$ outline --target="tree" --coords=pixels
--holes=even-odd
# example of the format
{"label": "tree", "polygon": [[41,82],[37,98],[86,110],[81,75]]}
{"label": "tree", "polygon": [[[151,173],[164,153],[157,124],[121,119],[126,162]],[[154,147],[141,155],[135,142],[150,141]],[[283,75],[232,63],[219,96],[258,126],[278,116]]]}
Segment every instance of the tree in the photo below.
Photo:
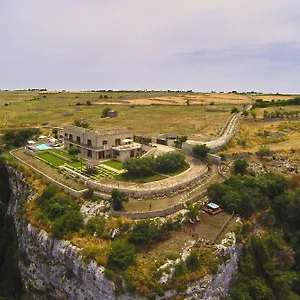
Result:
{"label": "tree", "polygon": [[122,240],[118,240],[113,243],[108,255],[108,267],[113,268],[124,270],[126,270],[129,266],[137,264],[136,263],[136,254],[135,247],[127,242],[125,239],[120,239]]}
{"label": "tree", "polygon": [[231,111],[231,114],[239,113],[239,109],[237,107],[233,107]]}
{"label": "tree", "polygon": [[193,148],[193,153],[195,154],[196,158],[203,160],[205,159],[209,151],[209,149],[206,144],[202,144],[200,145],[195,145]]}
{"label": "tree", "polygon": [[107,117],[108,112],[112,109],[109,107],[105,107],[102,112],[102,117]]}
{"label": "tree", "polygon": [[238,159],[234,162],[234,173],[237,174],[243,175],[245,174],[247,169],[248,163],[246,160]]}
{"label": "tree", "polygon": [[81,152],[80,148],[74,147],[76,146],[71,146],[69,149],[68,154],[73,156],[74,155],[78,155],[80,152],[81,154]]}
{"label": "tree", "polygon": [[25,145],[26,144],[28,140],[33,138],[40,133],[40,130],[35,128],[28,128],[30,129],[13,130],[9,130],[4,133],[2,137],[2,139],[6,144],[6,148],[20,147]]}
{"label": "tree", "polygon": [[90,101],[86,101],[86,105],[89,106],[91,106],[91,102]]}
{"label": "tree", "polygon": [[177,148],[181,148],[183,143],[187,141],[188,137],[185,135],[183,136],[177,136],[175,141],[174,144],[175,142],[175,147]]}
{"label": "tree", "polygon": [[187,107],[188,106],[190,106],[190,100],[186,100]]}
{"label": "tree", "polygon": [[113,210],[117,211],[122,209],[123,205],[124,202],[128,202],[129,201],[128,196],[127,194],[117,189],[113,189],[112,191],[111,198],[111,205]]}

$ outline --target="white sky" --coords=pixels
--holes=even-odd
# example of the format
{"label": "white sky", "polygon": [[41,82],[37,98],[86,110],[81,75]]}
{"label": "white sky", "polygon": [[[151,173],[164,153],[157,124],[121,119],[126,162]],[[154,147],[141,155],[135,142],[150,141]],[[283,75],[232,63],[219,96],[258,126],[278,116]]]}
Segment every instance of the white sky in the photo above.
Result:
{"label": "white sky", "polygon": [[232,90],[292,93],[300,93],[300,0],[294,0],[165,0],[50,0],[0,0],[0,89],[39,88],[76,90],[97,89],[192,89],[198,91],[228,91]]}

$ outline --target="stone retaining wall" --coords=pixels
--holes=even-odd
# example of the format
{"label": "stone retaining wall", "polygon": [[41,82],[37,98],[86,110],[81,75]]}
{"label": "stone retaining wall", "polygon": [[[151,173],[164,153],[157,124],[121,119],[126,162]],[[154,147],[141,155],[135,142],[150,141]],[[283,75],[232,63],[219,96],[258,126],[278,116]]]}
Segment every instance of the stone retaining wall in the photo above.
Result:
{"label": "stone retaining wall", "polygon": [[160,217],[164,217],[168,215],[173,214],[183,209],[184,209],[185,205],[186,202],[194,203],[207,195],[207,189],[199,194],[190,198],[186,201],[183,203],[180,203],[176,205],[171,206],[165,209],[153,211],[139,212],[111,212],[111,215],[116,216],[121,216],[128,217],[135,220],[142,219]]}

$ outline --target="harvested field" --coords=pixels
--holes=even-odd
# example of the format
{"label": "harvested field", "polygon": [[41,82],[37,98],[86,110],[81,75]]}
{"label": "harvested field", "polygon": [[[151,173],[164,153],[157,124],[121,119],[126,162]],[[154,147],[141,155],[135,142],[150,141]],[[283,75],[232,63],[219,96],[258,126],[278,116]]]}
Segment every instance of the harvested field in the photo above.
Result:
{"label": "harvested field", "polygon": [[281,100],[286,100],[294,98],[294,97],[298,95],[258,95],[253,97],[254,100],[260,99],[264,101]]}
{"label": "harvested field", "polygon": [[188,95],[177,96],[161,97],[136,99],[127,101],[132,105],[187,105],[188,100],[190,105],[196,105],[225,104],[229,104],[238,105],[247,104],[251,103],[251,99],[247,95],[233,94],[211,93],[206,94],[202,94]]}

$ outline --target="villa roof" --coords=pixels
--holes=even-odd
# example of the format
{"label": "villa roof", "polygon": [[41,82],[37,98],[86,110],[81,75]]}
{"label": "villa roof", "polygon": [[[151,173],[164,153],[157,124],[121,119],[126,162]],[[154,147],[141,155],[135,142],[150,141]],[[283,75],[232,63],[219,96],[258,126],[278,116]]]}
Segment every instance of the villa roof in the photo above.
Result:
{"label": "villa roof", "polygon": [[131,133],[131,131],[127,128],[121,128],[103,129],[92,129],[80,127],[73,125],[66,125],[64,128],[64,130],[70,130],[79,132],[83,133],[88,132],[94,132],[99,135],[102,136],[114,135],[127,133]]}

